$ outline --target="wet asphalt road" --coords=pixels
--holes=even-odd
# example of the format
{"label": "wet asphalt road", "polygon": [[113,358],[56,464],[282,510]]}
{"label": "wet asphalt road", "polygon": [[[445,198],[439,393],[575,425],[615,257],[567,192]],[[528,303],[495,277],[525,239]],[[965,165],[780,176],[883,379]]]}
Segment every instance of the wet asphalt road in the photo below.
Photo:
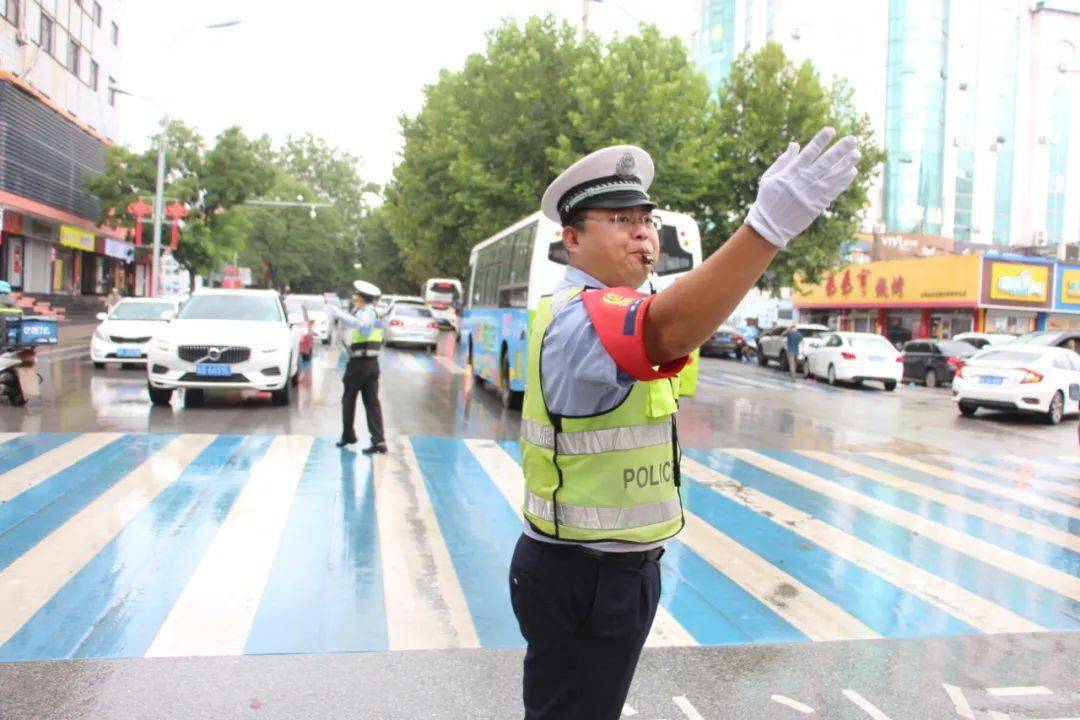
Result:
{"label": "wet asphalt road", "polygon": [[[0,432],[10,433],[0,451],[0,606],[14,608],[0,624],[0,679],[0,718],[519,718],[520,641],[498,593],[514,528],[514,447],[520,418],[467,376],[446,336],[437,356],[394,350],[383,359],[382,399],[394,455],[370,462],[331,448],[339,428],[340,362],[334,347],[318,349],[289,408],[272,407],[265,395],[209,395],[205,407],[151,408],[141,370],[94,370],[79,348],[62,349],[42,361],[43,396],[22,410],[0,405]],[[647,720],[746,718],[1080,718],[1080,471],[1075,414],[1057,428],[1023,416],[984,413],[962,419],[944,389],[827,388],[756,366],[706,358],[697,396],[683,402],[679,434],[689,457],[687,507],[696,519],[665,556],[663,605],[628,701],[626,716]],[[461,519],[482,512],[483,528]],[[99,541],[87,533],[108,526]]]}

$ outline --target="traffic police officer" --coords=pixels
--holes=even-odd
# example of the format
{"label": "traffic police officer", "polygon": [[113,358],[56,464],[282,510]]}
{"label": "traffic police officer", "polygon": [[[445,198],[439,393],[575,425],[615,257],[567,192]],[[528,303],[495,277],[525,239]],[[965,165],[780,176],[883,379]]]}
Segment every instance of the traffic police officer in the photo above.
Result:
{"label": "traffic police officer", "polygon": [[349,315],[330,303],[326,305],[327,313],[339,319],[348,329],[343,331],[341,338],[345,350],[350,356],[343,378],[344,387],[342,399],[343,425],[341,438],[336,446],[341,447],[357,442],[354,426],[357,393],[361,394],[372,444],[361,452],[367,454],[387,452],[380,401],[378,395],[380,371],[378,358],[383,344],[383,332],[382,321],[372,305],[381,295],[379,288],[371,283],[359,280],[354,282],[353,313]]}
{"label": "traffic police officer", "polygon": [[859,156],[854,138],[846,137],[827,150],[835,132],[826,127],[802,150],[792,142],[761,178],[757,198],[741,228],[702,265],[659,294],[639,293],[659,255],[658,219],[648,192],[655,171],[649,154],[634,146],[608,147],[577,161],[547,188],[540,207],[545,216],[562,224],[562,241],[571,258],[563,281],[538,304],[529,338],[528,379],[522,418],[522,456],[525,478],[524,531],[515,548],[510,570],[510,598],[527,646],[523,690],[526,720],[617,720],[659,602],[662,544],[683,528],[679,446],[676,422],[679,372],[689,357],[722,323],[787,242],[805,229],[854,179]]}

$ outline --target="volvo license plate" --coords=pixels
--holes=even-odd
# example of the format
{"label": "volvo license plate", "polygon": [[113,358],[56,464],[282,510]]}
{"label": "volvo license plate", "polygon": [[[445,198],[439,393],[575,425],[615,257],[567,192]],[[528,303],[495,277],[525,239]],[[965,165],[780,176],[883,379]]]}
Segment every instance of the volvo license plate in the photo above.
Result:
{"label": "volvo license plate", "polygon": [[196,365],[196,373],[198,376],[211,377],[227,377],[231,375],[231,367],[227,364],[217,364],[205,363]]}

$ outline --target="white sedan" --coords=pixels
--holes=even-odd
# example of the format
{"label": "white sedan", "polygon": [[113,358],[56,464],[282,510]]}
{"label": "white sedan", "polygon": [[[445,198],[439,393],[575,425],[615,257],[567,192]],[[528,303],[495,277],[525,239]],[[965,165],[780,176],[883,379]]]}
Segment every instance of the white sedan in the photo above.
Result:
{"label": "white sedan", "polygon": [[294,294],[286,296],[285,301],[302,304],[306,310],[311,324],[311,328],[315,339],[321,341],[323,345],[331,343],[332,333],[331,321],[325,309],[326,299],[320,295],[306,295]]}
{"label": "white sedan", "polygon": [[178,303],[172,300],[151,298],[125,298],[112,308],[110,312],[97,314],[97,318],[101,323],[91,337],[90,348],[91,359],[95,368],[102,368],[109,364],[145,364],[150,343],[155,334],[165,327],[168,320],[177,311]]}
{"label": "white sedan", "polygon": [[953,396],[962,415],[973,416],[979,408],[988,408],[1041,414],[1049,424],[1058,424],[1065,414],[1080,411],[1075,400],[1070,400],[1072,387],[1080,385],[1080,355],[1065,348],[1029,345],[1007,345],[1009,346],[988,348],[970,358],[953,380]]}
{"label": "white sedan", "polygon": [[423,346],[434,352],[437,346],[439,335],[439,324],[429,308],[423,305],[417,305],[410,302],[397,301],[390,308],[384,322],[384,340],[386,345],[404,345]]}
{"label": "white sedan", "polygon": [[810,351],[807,357],[807,371],[810,376],[826,379],[831,386],[839,382],[852,382],[877,381],[882,383],[886,391],[893,391],[903,376],[903,357],[886,338],[872,333],[850,332],[834,332],[820,338],[821,344],[815,349]]}
{"label": "white sedan", "polygon": [[299,368],[299,338],[290,328],[280,296],[273,290],[203,289],[194,293],[173,321],[151,343],[148,361],[148,387],[151,400],[155,405],[168,405],[173,391],[186,388],[185,404],[200,404],[206,389],[252,389],[271,392],[274,405],[287,405],[290,397],[290,385],[297,385]]}

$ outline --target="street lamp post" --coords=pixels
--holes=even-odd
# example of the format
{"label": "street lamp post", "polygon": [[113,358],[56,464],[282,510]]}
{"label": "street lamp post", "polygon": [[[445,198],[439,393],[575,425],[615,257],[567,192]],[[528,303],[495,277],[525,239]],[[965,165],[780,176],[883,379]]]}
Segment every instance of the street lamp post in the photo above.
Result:
{"label": "street lamp post", "polygon": [[[154,207],[153,212],[153,236],[151,274],[149,296],[156,297],[160,289],[160,265],[162,218],[164,207],[164,176],[167,132],[169,122],[168,113],[163,110],[162,106],[145,96],[139,95],[111,86],[114,92],[144,99],[155,105],[161,114],[161,128],[158,140]],[[229,20],[190,27],[181,30],[174,35],[167,46],[166,61],[172,56],[172,48],[180,37],[191,31],[219,29],[239,25],[241,20]]]}

